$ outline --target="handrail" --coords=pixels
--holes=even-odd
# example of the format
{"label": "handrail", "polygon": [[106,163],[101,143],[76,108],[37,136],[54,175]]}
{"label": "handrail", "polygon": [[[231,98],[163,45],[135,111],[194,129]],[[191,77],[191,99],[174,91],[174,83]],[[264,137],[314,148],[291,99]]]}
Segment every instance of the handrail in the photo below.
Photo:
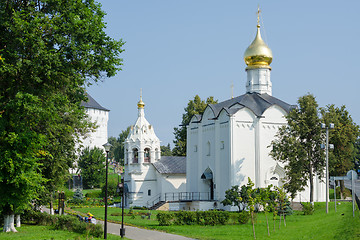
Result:
{"label": "handrail", "polygon": [[149,207],[153,206],[159,202],[161,201],[161,193],[158,194],[151,199],[147,201],[147,207]]}
{"label": "handrail", "polygon": [[147,201],[147,207],[151,207],[162,201],[167,202],[171,202],[192,201],[204,201],[215,200],[210,198],[210,192],[169,192],[167,193],[161,194],[161,193],[156,195],[156,196]]}

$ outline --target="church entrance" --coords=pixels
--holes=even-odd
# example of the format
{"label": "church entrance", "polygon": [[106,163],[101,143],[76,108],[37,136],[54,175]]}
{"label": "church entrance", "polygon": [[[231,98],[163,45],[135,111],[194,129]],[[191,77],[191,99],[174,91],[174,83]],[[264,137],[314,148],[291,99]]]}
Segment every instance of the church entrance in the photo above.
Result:
{"label": "church entrance", "polygon": [[201,179],[209,182],[210,187],[209,192],[209,200],[214,200],[214,188],[213,173],[211,169],[209,168],[207,168],[201,176]]}

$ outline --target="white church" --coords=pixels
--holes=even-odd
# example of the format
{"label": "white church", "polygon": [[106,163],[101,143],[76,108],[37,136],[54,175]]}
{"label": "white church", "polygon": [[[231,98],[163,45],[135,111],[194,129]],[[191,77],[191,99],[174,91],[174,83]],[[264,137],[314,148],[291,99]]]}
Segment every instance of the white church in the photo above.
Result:
{"label": "white church", "polygon": [[[187,210],[220,208],[231,209],[220,204],[225,197],[225,191],[236,185],[246,185],[250,176],[256,187],[266,187],[271,184],[282,187],[285,174],[284,167],[269,156],[270,150],[269,146],[279,128],[287,124],[285,116],[295,107],[272,96],[272,84],[270,76],[272,57],[272,51],[261,38],[260,26],[258,22],[256,36],[254,40],[245,52],[244,59],[247,66],[245,70],[247,74],[246,91],[243,95],[215,104],[208,105],[203,114],[193,116],[187,128],[187,153],[186,160],[182,157],[161,157],[160,142],[156,135],[152,126],[146,120],[144,114],[144,104],[141,99],[138,104],[138,118],[125,142],[125,182],[127,186],[127,206],[148,206],[168,204],[168,209],[183,209]],[[314,183],[314,201],[325,201],[325,183],[315,178]],[[303,201],[309,201],[309,187],[302,192],[298,193],[295,202]]]}

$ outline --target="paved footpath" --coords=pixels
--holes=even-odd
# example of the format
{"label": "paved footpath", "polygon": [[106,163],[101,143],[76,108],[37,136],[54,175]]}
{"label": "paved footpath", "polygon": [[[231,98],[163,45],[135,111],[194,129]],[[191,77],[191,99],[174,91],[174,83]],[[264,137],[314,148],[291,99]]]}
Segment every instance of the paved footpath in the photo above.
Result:
{"label": "paved footpath", "polygon": [[[191,238],[189,238],[177,235],[167,233],[154,230],[150,230],[129,226],[124,226],[125,228],[125,237],[130,239],[139,240],[191,240]],[[108,228],[107,232],[116,235],[120,235],[120,230],[121,224],[117,224],[108,222],[107,224],[107,228]],[[97,224],[103,224],[103,221],[97,221]]]}
{"label": "paved footpath", "polygon": [[[154,230],[150,230],[124,225],[125,229],[125,237],[129,239],[138,240],[191,240],[191,238],[189,238],[177,235],[167,233]],[[107,232],[115,235],[119,235],[120,237],[120,230],[121,224],[117,224],[109,222],[107,224]],[[103,226],[104,222],[103,221],[97,220],[97,224],[102,224]],[[48,213],[49,213],[49,209],[44,207],[43,206],[44,211]]]}

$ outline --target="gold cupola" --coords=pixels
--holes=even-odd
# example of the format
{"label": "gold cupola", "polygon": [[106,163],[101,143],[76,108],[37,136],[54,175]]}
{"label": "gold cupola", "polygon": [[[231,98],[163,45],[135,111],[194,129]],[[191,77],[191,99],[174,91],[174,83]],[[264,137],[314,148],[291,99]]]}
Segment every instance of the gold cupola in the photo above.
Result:
{"label": "gold cupola", "polygon": [[259,16],[260,10],[258,10],[258,17],[257,32],[256,36],[254,40],[246,50],[244,54],[244,60],[248,67],[246,69],[262,68],[266,68],[271,69],[270,65],[272,61],[273,55],[272,57],[272,52],[271,50],[263,40],[261,37],[259,20]]}
{"label": "gold cupola", "polygon": [[143,109],[145,105],[145,104],[142,100],[142,89],[140,89],[140,101],[137,103],[138,109]]}

